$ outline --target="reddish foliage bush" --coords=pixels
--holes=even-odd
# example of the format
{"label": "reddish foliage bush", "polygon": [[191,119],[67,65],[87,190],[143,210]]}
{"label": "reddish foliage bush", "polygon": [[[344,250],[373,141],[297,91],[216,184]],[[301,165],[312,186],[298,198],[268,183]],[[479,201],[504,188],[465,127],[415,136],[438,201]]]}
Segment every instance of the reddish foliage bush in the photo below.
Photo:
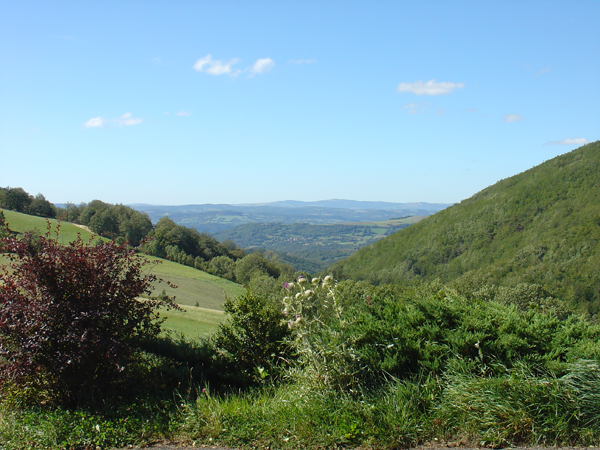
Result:
{"label": "reddish foliage bush", "polygon": [[151,282],[157,278],[152,275],[143,275],[142,270],[145,261],[124,245],[108,242],[95,245],[78,240],[67,246],[60,245],[48,232],[40,237],[29,234],[20,239],[11,236],[1,239],[0,250],[11,255],[11,268],[4,267],[0,273],[0,380],[32,384],[49,389],[64,404],[72,406],[82,404],[105,395],[125,374],[135,352],[136,344],[144,339],[156,337],[160,331],[160,322],[156,313],[158,306],[176,307],[170,298],[140,300],[139,295],[151,293]]}

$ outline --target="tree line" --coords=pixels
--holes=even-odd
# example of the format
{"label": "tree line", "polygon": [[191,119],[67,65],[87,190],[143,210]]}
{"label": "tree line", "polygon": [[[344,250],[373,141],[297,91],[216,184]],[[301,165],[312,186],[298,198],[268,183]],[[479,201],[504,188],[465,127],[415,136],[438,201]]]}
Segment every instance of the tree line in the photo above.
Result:
{"label": "tree line", "polygon": [[202,233],[193,228],[178,225],[168,217],[161,218],[154,226],[147,214],[121,204],[111,204],[98,200],[80,204],[68,203],[63,207],[58,207],[50,203],[41,193],[34,197],[21,188],[0,188],[0,208],[37,216],[62,220],[88,227],[95,234],[115,241],[119,244],[127,243],[142,253],[162,258],[198,269],[240,284],[248,284],[252,279],[265,276],[278,279],[281,275],[294,276],[295,270],[290,264],[280,261],[274,252],[247,252],[230,240],[219,241],[206,232]]}
{"label": "tree line", "polygon": [[20,187],[14,188],[8,187],[4,188],[0,187],[0,208],[36,216],[50,218],[55,218],[57,209],[54,205],[47,200],[45,198],[41,193],[37,194],[35,197],[28,193]]}

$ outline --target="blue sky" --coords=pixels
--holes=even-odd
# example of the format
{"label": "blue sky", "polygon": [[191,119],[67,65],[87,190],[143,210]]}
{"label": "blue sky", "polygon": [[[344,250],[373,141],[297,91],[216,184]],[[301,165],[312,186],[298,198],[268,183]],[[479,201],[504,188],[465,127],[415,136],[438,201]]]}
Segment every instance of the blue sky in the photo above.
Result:
{"label": "blue sky", "polygon": [[22,187],[32,194],[43,193],[51,202],[88,202],[96,198],[111,203],[189,204],[194,203],[250,203],[283,200],[319,200],[335,198],[400,202],[457,202],[494,183],[600,138],[600,1],[586,1],[12,1],[0,0],[0,186]]}

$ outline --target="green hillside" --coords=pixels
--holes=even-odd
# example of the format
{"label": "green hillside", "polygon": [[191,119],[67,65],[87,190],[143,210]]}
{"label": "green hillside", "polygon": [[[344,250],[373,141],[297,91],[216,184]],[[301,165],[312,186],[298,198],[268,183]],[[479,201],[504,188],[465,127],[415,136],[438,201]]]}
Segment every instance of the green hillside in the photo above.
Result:
{"label": "green hillside", "polygon": [[[47,230],[47,219],[40,217],[29,215],[0,208],[11,231],[21,234],[28,232],[33,232],[39,234],[44,234]],[[84,241],[88,241],[92,237],[92,233],[85,228],[68,222],[61,222],[59,238],[62,243],[66,244],[75,241],[79,233]],[[48,219],[52,227],[50,235],[55,236],[56,229],[58,221],[54,219]]]}
{"label": "green hillside", "polygon": [[555,296],[597,309],[600,301],[600,140],[553,159],[518,175],[502,180],[471,197],[357,252],[349,258],[333,265],[330,270],[344,278],[362,279],[374,282],[403,282],[416,279],[430,280],[438,278],[445,282],[469,275],[481,276],[488,282],[501,285],[515,285],[519,283],[538,283]]}
{"label": "green hillside", "polygon": [[241,294],[244,290],[241,285],[190,267],[166,260],[146,255],[141,255],[149,261],[161,261],[152,270],[153,274],[176,285],[176,290],[170,287],[165,283],[155,283],[155,293],[159,293],[164,289],[167,295],[176,296],[176,304],[194,306],[212,310],[221,311],[223,303],[227,297],[233,298]]}
{"label": "green hillside", "polygon": [[[160,313],[168,318],[165,324],[166,328],[192,336],[205,333],[216,328],[217,324],[223,320],[222,305],[227,297],[234,297],[243,293],[243,287],[232,282],[193,268],[151,256],[142,255],[150,261],[160,261],[160,263],[152,268],[152,273],[164,280],[176,285],[176,290],[165,283],[155,283],[156,288],[154,294],[158,294],[164,289],[167,294],[176,297],[176,302],[184,307],[187,312],[170,311]],[[1,209],[11,231],[21,234],[28,232],[43,234],[47,229],[47,223],[46,219],[29,215]],[[81,227],[67,222],[61,222],[58,239],[62,243],[66,244],[77,239],[79,233],[85,242],[92,237],[92,233]],[[50,223],[52,227],[51,236],[54,235],[58,222],[51,218]],[[0,256],[0,265],[9,262],[6,257]]]}

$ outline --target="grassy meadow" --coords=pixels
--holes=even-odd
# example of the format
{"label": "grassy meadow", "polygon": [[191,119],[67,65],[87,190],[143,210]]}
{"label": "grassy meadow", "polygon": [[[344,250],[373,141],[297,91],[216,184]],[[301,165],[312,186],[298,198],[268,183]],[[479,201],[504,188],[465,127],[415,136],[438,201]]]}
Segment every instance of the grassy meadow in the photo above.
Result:
{"label": "grassy meadow", "polygon": [[[235,283],[198,270],[193,268],[151,256],[141,255],[152,263],[158,263],[148,265],[149,272],[178,287],[174,288],[165,283],[154,283],[155,287],[154,295],[158,295],[164,290],[167,295],[176,297],[176,303],[180,304],[185,311],[162,311],[161,316],[166,317],[164,328],[194,338],[214,331],[223,319],[222,306],[225,299],[235,297],[243,292],[243,287]],[[42,218],[6,210],[2,210],[11,231],[21,234],[28,232],[43,234],[48,228],[48,221]],[[61,221],[58,237],[59,242],[66,244],[74,241],[80,236],[85,241],[92,239],[94,235],[86,229],[74,224]],[[58,221],[50,218],[51,236],[55,236]],[[7,257],[0,255],[0,264],[5,264],[9,262]]]}
{"label": "grassy meadow", "polygon": [[180,305],[183,311],[169,310],[171,311],[161,310],[159,315],[166,318],[164,328],[188,339],[196,339],[199,337],[205,336],[215,331],[219,324],[223,321],[225,316],[222,311],[215,310],[186,305]]}
{"label": "grassy meadow", "polygon": [[[3,213],[11,231],[21,234],[28,232],[33,232],[37,234],[44,234],[48,229],[48,221],[51,226],[50,233],[51,237],[55,237],[56,229],[58,225],[59,221],[55,219],[46,219],[39,217],[2,209],[0,209]],[[80,236],[85,241],[89,241],[94,235],[85,228],[68,222],[60,222],[60,230],[58,239],[62,244],[67,244],[76,240]]]}

